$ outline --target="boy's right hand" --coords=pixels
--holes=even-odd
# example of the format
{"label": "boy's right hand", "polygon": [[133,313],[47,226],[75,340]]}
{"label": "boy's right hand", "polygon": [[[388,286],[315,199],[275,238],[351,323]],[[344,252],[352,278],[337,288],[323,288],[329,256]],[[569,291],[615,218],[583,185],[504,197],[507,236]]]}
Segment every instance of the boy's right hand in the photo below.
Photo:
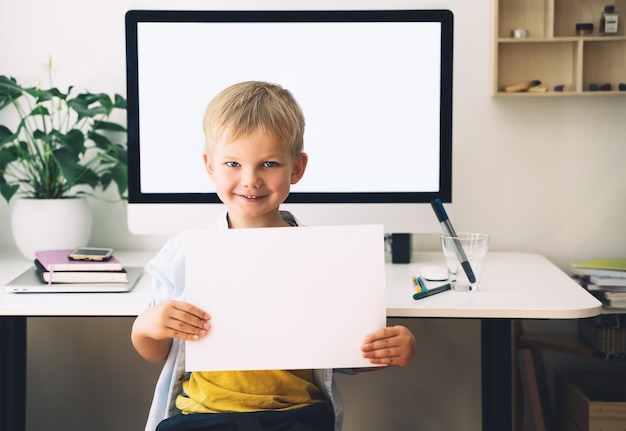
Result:
{"label": "boy's right hand", "polygon": [[210,329],[210,315],[192,304],[173,300],[167,300],[151,307],[138,316],[133,325],[131,336],[132,344],[140,355],[150,362],[156,363],[166,360],[173,338],[190,341],[196,340],[207,335]]}
{"label": "boy's right hand", "polygon": [[142,326],[144,334],[149,337],[156,340],[174,338],[191,341],[196,340],[207,335],[210,328],[210,315],[192,304],[186,302],[171,300],[166,300],[148,309],[143,313]]}

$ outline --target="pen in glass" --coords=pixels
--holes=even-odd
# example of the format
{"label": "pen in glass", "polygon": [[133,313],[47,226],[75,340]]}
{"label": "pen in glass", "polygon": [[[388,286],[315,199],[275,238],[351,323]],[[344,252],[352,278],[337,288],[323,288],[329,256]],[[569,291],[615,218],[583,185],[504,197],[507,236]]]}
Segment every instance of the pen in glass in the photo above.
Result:
{"label": "pen in glass", "polygon": [[435,213],[446,236],[454,238],[453,245],[456,254],[460,262],[462,267],[465,272],[470,283],[470,290],[473,290],[473,286],[476,282],[476,279],[470,264],[466,256],[461,244],[442,204],[441,200],[437,198],[430,203]]}
{"label": "pen in glass", "polygon": [[420,292],[413,294],[413,299],[417,300],[443,292],[450,290],[451,290],[451,285],[452,284],[448,283],[447,284],[434,288],[428,290],[423,292]]}

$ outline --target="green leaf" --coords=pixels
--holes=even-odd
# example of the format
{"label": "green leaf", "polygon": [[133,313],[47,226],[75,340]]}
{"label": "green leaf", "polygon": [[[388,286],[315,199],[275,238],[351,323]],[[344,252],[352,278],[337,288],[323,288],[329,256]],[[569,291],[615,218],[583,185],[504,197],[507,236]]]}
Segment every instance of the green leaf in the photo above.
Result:
{"label": "green leaf", "polygon": [[21,94],[23,90],[22,91],[22,87],[18,85],[16,80],[12,77],[8,77],[0,74],[0,88],[0,92],[4,93],[9,92],[16,94]]}
{"label": "green leaf", "polygon": [[0,110],[9,105],[10,105],[21,96],[22,96],[23,92],[22,88],[18,85],[15,79],[5,76],[0,76]]}
{"label": "green leaf", "polygon": [[83,167],[80,171],[78,175],[74,184],[75,185],[85,184],[89,186],[94,189],[100,185],[101,181],[100,176],[96,172],[91,169]]}
{"label": "green leaf", "polygon": [[[92,118],[98,115],[108,115],[110,111],[107,107],[103,106],[99,95],[95,95],[90,93],[79,94],[76,98],[67,101],[68,105],[78,114],[79,118]],[[95,102],[96,106],[92,106]]]}
{"label": "green leaf", "polygon": [[115,94],[115,101],[114,105],[116,108],[123,109],[125,110],[127,107],[125,98],[118,94]]}
{"label": "green leaf", "polygon": [[106,108],[108,113],[110,113],[114,107],[113,103],[108,95],[104,93],[99,93],[94,96],[96,96],[96,100],[99,102],[102,107]]}
{"label": "green leaf", "polygon": [[70,148],[74,153],[77,156],[84,153],[86,151],[85,142],[85,137],[82,131],[76,129],[72,129],[66,134],[61,136],[60,140]]}
{"label": "green leaf", "polygon": [[81,168],[77,163],[77,155],[73,151],[66,147],[62,147],[57,149],[52,152],[52,156],[60,168],[62,172],[68,183],[75,184],[79,173]]}
{"label": "green leaf", "polygon": [[92,108],[83,106],[79,104],[74,104],[70,106],[79,114],[79,119],[86,118],[92,118],[98,115],[106,115],[109,113],[107,109],[101,106],[97,106]]}
{"label": "green leaf", "polygon": [[17,160],[18,158],[18,153],[16,148],[13,144],[12,146],[8,146],[0,148],[0,172],[4,172],[7,165]]}
{"label": "green leaf", "polygon": [[35,140],[43,141],[48,143],[51,142],[53,138],[50,135],[54,134],[57,131],[53,131],[49,134],[39,129],[37,129],[33,131],[32,135]]}
{"label": "green leaf", "polygon": [[0,148],[4,146],[5,144],[14,142],[17,138],[18,136],[16,132],[15,134],[8,129],[8,128],[2,125],[0,125]]}
{"label": "green leaf", "polygon": [[30,116],[50,116],[50,113],[46,106],[38,105],[27,115]]}
{"label": "green leaf", "polygon": [[23,90],[26,94],[30,95],[33,99],[38,99],[43,91],[38,88],[34,87],[29,87],[31,88],[24,88]]}
{"label": "green leaf", "polygon": [[112,177],[117,186],[119,195],[123,197],[127,189],[128,181],[128,172],[125,165],[117,164],[111,171]]}
{"label": "green leaf", "polygon": [[94,142],[96,146],[97,147],[106,151],[107,150],[114,145],[113,144],[113,143],[107,136],[93,132],[91,133],[90,133],[88,138]]}
{"label": "green leaf", "polygon": [[39,93],[37,97],[37,101],[40,102],[51,100],[54,98],[58,98],[64,100],[66,99],[69,94],[70,88],[67,93],[63,93],[56,88],[51,88],[47,90],[39,90]]}
{"label": "green leaf", "polygon": [[9,185],[5,183],[0,183],[0,192],[6,201],[8,203],[18,190],[19,189],[19,185]]}
{"label": "green leaf", "polygon": [[127,149],[125,146],[118,144],[114,144],[113,148],[115,153],[115,156],[119,163],[121,167],[125,170],[127,169],[127,158],[128,154]]}
{"label": "green leaf", "polygon": [[103,130],[119,132],[126,132],[126,128],[118,123],[114,123],[105,121],[100,121],[94,124],[94,129],[97,130]]}

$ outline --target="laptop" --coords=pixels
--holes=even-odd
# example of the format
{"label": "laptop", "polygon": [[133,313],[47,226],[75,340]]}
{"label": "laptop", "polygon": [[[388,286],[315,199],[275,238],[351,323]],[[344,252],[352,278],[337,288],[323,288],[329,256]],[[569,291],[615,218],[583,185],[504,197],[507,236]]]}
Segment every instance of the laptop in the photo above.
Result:
{"label": "laptop", "polygon": [[120,292],[127,292],[132,290],[143,273],[143,268],[137,267],[126,267],[129,283],[90,283],[86,284],[76,283],[55,283],[49,284],[42,281],[37,272],[36,268],[32,267],[5,285],[5,291],[15,293],[97,293]]}

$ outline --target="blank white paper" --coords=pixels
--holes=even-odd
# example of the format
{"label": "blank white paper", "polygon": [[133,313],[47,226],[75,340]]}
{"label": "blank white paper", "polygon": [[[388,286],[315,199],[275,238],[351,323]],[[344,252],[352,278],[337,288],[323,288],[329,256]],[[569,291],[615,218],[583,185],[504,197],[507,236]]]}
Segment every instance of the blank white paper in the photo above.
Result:
{"label": "blank white paper", "polygon": [[211,314],[211,329],[209,335],[198,341],[186,343],[186,370],[193,371],[334,368],[367,367],[373,365],[362,357],[360,348],[366,335],[386,325],[384,246],[383,227],[378,225],[341,226],[247,229],[195,232],[187,238],[186,263],[186,300]]}

